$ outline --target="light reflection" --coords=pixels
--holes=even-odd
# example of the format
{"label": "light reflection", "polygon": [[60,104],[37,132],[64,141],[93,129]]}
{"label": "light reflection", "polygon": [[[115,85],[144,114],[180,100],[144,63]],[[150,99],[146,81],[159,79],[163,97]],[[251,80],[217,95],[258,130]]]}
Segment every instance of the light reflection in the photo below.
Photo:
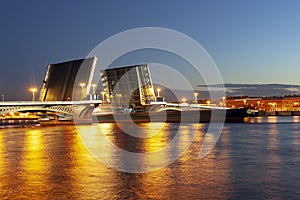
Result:
{"label": "light reflection", "polygon": [[[115,153],[110,147],[106,141],[107,139],[113,142],[117,142],[115,133],[116,133],[117,126],[112,123],[100,123],[95,125],[83,126],[76,126],[76,137],[72,143],[72,149],[76,149],[74,156],[78,157],[80,164],[76,163],[72,168],[73,174],[73,178],[72,185],[75,191],[88,191],[92,190],[97,191],[92,193],[93,199],[109,199],[113,197],[118,199],[118,195],[120,195],[120,191],[123,188],[122,184],[123,180],[118,176],[118,173],[99,161],[99,157],[105,157],[112,163],[117,163],[122,161]],[[114,188],[109,188],[101,187],[101,192],[96,192],[99,191],[99,185],[93,183],[99,183],[99,181],[107,185],[114,185],[117,189],[119,185],[121,189],[115,191]],[[89,194],[85,193],[82,193],[79,199],[86,199]],[[95,174],[92,177],[91,174]],[[82,155],[83,157],[78,156]],[[101,180],[98,178],[101,177]],[[126,186],[128,187],[128,183]]]}
{"label": "light reflection", "polygon": [[[100,139],[99,127],[101,127],[101,131],[106,135],[110,134],[113,128],[113,124],[99,124],[100,126],[95,125],[87,126],[78,126],[74,133],[75,134],[70,134],[69,142],[70,140],[70,150],[72,153],[71,183],[72,187],[75,192],[80,191],[88,191],[92,190],[97,191],[99,185],[95,184],[95,182],[99,181],[99,175],[101,178],[101,182],[106,184],[111,185],[115,184],[117,178],[114,173],[111,169],[102,164],[91,155],[88,151],[85,145],[89,145],[89,147],[93,147],[98,149],[103,148],[103,140]],[[101,199],[113,196],[117,194],[112,190],[106,190],[105,193],[95,192],[94,191],[92,195],[94,199]],[[107,153],[107,156],[113,156],[108,149],[101,149],[99,153]],[[86,199],[89,194],[87,193],[81,193],[78,199]],[[88,137],[84,140],[85,142],[89,141],[89,144],[83,143],[82,137]],[[79,131],[82,133],[79,135]]]}
{"label": "light reflection", "polygon": [[[142,199],[151,197],[155,194],[155,199],[174,199],[174,194],[177,194],[179,190],[183,191],[186,196],[186,199],[189,194],[197,195],[204,199],[209,199],[213,196],[222,197],[226,197],[226,191],[230,190],[226,186],[230,185],[230,176],[229,172],[230,166],[230,160],[228,159],[230,155],[227,147],[223,148],[218,155],[218,159],[216,159],[216,150],[212,150],[205,158],[199,159],[198,153],[204,138],[205,125],[201,124],[190,124],[186,126],[181,126],[177,134],[179,134],[178,145],[179,149],[186,145],[183,144],[193,139],[193,143],[189,148],[177,161],[165,168],[162,168],[152,172],[141,174],[138,181],[137,190],[142,191],[142,193],[137,193],[139,194],[138,198]],[[214,190],[214,195],[207,193],[212,188],[218,188],[222,185],[222,189]],[[191,138],[191,131],[196,131],[195,138]],[[229,139],[225,141],[225,145],[229,145]],[[168,154],[160,158],[168,159]],[[190,185],[196,185],[199,187],[190,187]],[[209,136],[212,141],[214,136]],[[185,188],[184,183],[189,183]],[[167,129],[165,134],[171,134],[169,133]],[[183,195],[178,194],[178,198]],[[151,161],[151,156],[148,160]]]}
{"label": "light reflection", "polygon": [[146,152],[153,152],[161,150],[161,148],[165,147],[165,146],[168,142],[168,132],[167,134],[164,130],[168,125],[164,123],[147,123],[145,126],[146,135],[149,136],[153,136],[151,137],[147,137],[145,140],[144,144],[144,148]]}
{"label": "light reflection", "polygon": [[[276,166],[276,168],[272,167],[268,168],[267,173],[268,181],[273,182],[279,182],[279,172],[281,171],[280,166],[281,161],[279,151],[279,136],[278,125],[276,124],[271,124],[268,133],[269,134],[268,141],[268,145],[267,147],[268,151],[267,155],[268,157],[267,161],[269,166]],[[278,196],[278,192],[274,190],[273,193],[276,196]]]}
{"label": "light reflection", "polygon": [[26,136],[25,139],[24,154],[22,162],[22,165],[24,169],[25,173],[24,172],[26,182],[26,186],[27,185],[35,187],[37,186],[42,187],[46,187],[47,185],[45,181],[46,181],[45,175],[47,175],[43,172],[47,171],[47,163],[45,162],[44,155],[44,151],[45,145],[43,139],[43,132],[37,129],[33,129],[35,130],[28,130],[25,132]]}
{"label": "light reflection", "polygon": [[277,123],[278,122],[278,118],[275,116],[269,116],[267,119],[268,122],[271,123]]}
{"label": "light reflection", "polygon": [[263,117],[258,117],[256,118],[258,123],[262,123],[263,121]]}
{"label": "light reflection", "polygon": [[44,147],[42,133],[40,130],[30,130],[26,132],[25,150],[26,152],[24,160],[24,167],[28,170],[32,171],[43,170],[43,169],[45,166],[43,162],[42,161]]}
{"label": "light reflection", "polygon": [[[164,124],[163,128],[159,128],[161,127],[161,123],[147,123],[147,124],[143,130],[146,132],[146,135],[151,135],[152,137],[145,138],[143,143],[143,147],[142,147],[146,152],[144,160],[145,166],[159,166],[166,162],[168,156],[165,151],[161,150],[166,147],[168,145],[169,141],[169,133],[164,130],[168,129],[169,124]],[[158,127],[159,129],[156,128]]]}
{"label": "light reflection", "polygon": [[244,120],[245,123],[262,123],[263,121],[263,117],[245,117]]}
{"label": "light reflection", "polygon": [[[3,133],[4,132],[0,131],[0,176],[3,174],[4,170],[4,161],[5,163],[4,156],[4,151],[5,153],[4,148]],[[2,186],[1,182],[2,183],[1,181],[0,181],[0,186]]]}
{"label": "light reflection", "polygon": [[293,116],[293,122],[298,123],[296,122],[300,122],[300,116]]}
{"label": "light reflection", "polygon": [[89,152],[91,153],[93,157],[98,158],[100,157],[96,154],[102,154],[100,155],[108,158],[113,157],[114,154],[113,154],[112,150],[106,141],[106,138],[110,140],[112,143],[114,140],[114,136],[112,133],[115,127],[115,124],[111,123],[99,123],[99,124],[88,126],[77,126],[77,130],[80,136],[80,137],[87,149],[91,150],[93,150]]}

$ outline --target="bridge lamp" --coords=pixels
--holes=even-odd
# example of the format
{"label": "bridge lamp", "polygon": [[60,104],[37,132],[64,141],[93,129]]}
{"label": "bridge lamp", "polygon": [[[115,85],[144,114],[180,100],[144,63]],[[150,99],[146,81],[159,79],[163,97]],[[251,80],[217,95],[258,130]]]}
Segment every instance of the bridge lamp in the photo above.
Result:
{"label": "bridge lamp", "polygon": [[[226,106],[226,102],[225,101],[226,97],[224,95],[222,98],[222,103],[225,108]],[[244,101],[245,103],[245,100]]]}
{"label": "bridge lamp", "polygon": [[160,94],[161,88],[160,90],[159,86],[156,90],[157,90],[157,95],[159,98]]}
{"label": "bridge lamp", "polygon": [[184,104],[186,102],[186,98],[183,98],[181,99]]}
{"label": "bridge lamp", "polygon": [[84,91],[85,83],[81,82],[83,83],[79,83],[79,86],[81,87],[82,93],[83,98],[85,95],[84,96]]}
{"label": "bridge lamp", "polygon": [[97,86],[97,84],[91,84],[93,90],[93,94],[96,94],[95,90]]}
{"label": "bridge lamp", "polygon": [[197,104],[198,102],[198,98],[197,100],[198,94],[198,92],[194,92],[195,103]]}
{"label": "bridge lamp", "polygon": [[102,102],[106,101],[105,100],[105,93],[107,92],[103,91],[101,92],[102,96]]}
{"label": "bridge lamp", "polygon": [[31,88],[30,89],[31,93],[32,91],[32,101],[35,101],[35,92],[37,92],[37,88],[33,88],[35,87]]}

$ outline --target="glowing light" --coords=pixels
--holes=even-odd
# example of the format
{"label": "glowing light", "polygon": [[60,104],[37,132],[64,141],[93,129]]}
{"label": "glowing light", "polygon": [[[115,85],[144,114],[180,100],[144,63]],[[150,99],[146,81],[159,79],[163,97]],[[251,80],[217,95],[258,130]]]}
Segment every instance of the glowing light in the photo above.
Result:
{"label": "glowing light", "polygon": [[42,183],[45,179],[42,174],[41,171],[47,171],[47,167],[49,166],[47,162],[47,159],[44,158],[45,154],[45,145],[44,143],[42,131],[38,130],[28,130],[26,132],[25,145],[24,158],[22,161],[22,166],[26,172],[27,173],[23,173],[26,175],[26,180],[28,180],[28,183],[40,182],[42,185],[46,183]]}
{"label": "glowing light", "polygon": [[106,92],[104,91],[101,92],[102,96],[102,102],[106,101],[105,100],[105,96]]}
{"label": "glowing light", "polygon": [[29,89],[32,93],[32,101],[35,101],[35,92],[37,92],[37,88],[36,87],[32,87]]}
{"label": "glowing light", "polygon": [[157,90],[157,95],[159,98],[160,94],[161,88],[160,90],[159,86],[156,90]]}
{"label": "glowing light", "polygon": [[221,106],[225,106],[224,107],[226,106],[225,101],[226,97],[224,96],[223,95],[222,100]]}
{"label": "glowing light", "polygon": [[196,105],[198,101],[197,96],[198,98],[198,92],[194,92],[195,101]]}
{"label": "glowing light", "polygon": [[91,84],[93,90],[93,94],[95,94],[95,90],[97,86],[97,84],[93,84],[95,83]]}
{"label": "glowing light", "polygon": [[294,123],[299,122],[300,122],[300,117],[298,116],[293,116],[293,122],[296,122]]}
{"label": "glowing light", "polygon": [[267,119],[268,122],[271,123],[277,123],[278,122],[278,118],[275,116],[269,116]]}
{"label": "glowing light", "polygon": [[79,83],[80,88],[81,86],[82,94],[82,98],[84,98],[85,94],[84,95],[85,92],[84,91],[85,83],[81,82],[82,83]]}

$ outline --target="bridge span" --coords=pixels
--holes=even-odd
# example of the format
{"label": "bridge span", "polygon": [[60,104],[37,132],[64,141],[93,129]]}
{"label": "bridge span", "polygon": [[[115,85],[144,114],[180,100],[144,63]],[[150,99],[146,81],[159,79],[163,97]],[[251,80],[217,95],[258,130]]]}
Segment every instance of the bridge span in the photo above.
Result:
{"label": "bridge span", "polygon": [[0,103],[0,114],[4,115],[3,114],[15,112],[28,112],[41,111],[56,112],[71,115],[74,117],[78,118],[87,117],[92,113],[93,109],[103,102],[100,100],[83,100],[81,101],[9,101]]}

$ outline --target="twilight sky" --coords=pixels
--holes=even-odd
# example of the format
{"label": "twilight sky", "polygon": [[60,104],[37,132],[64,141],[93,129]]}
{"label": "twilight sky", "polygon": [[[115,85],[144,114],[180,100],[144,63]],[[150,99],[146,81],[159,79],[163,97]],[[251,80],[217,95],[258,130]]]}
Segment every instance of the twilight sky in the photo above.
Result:
{"label": "twilight sky", "polygon": [[200,1],[196,0],[192,1],[129,0],[91,1],[61,1],[57,0],[47,1],[30,0],[26,1],[7,0],[1,2],[0,13],[0,23],[1,27],[0,36],[1,40],[0,53],[1,59],[0,70],[0,93],[5,95],[5,100],[30,100],[31,94],[27,89],[33,84],[40,87],[48,63],[56,63],[73,59],[83,58],[100,42],[115,34],[129,29],[141,27],[162,27],[172,29],[186,34],[202,45],[214,60],[222,74],[225,83],[275,83],[300,84],[299,76],[300,72],[300,1],[296,0],[279,1],[273,0],[260,0],[244,1],[238,0],[218,1],[214,0]]}

